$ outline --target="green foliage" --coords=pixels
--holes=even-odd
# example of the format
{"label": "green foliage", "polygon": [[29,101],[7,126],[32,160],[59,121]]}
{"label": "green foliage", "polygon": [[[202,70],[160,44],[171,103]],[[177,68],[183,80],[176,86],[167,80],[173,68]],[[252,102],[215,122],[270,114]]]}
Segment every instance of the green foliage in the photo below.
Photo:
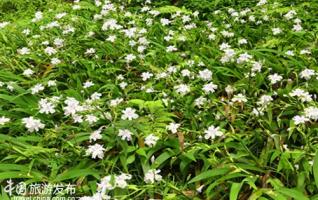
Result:
{"label": "green foliage", "polygon": [[[100,192],[117,199],[207,199],[254,200],[258,199],[289,200],[318,199],[317,96],[318,92],[317,39],[318,24],[316,18],[318,3],[314,1],[268,1],[263,5],[253,0],[184,0],[174,1],[162,0],[149,3],[139,0],[114,0],[112,4],[102,1],[83,0],[79,2],[39,0],[0,0],[0,189],[0,200],[10,198],[4,189],[8,179],[28,183],[75,183],[78,196],[91,196]],[[33,20],[37,11],[43,12],[39,20]],[[102,185],[107,186],[106,192],[101,189]],[[275,28],[283,32],[275,34]],[[30,52],[23,53],[23,48]],[[51,199],[57,195],[50,194]]]}

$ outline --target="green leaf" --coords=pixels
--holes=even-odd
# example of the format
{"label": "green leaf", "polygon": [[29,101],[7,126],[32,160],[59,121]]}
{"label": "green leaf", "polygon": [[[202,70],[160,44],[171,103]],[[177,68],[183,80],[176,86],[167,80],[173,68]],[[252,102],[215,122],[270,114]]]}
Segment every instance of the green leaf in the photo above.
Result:
{"label": "green leaf", "polygon": [[283,188],[279,188],[277,191],[282,194],[286,196],[291,197],[297,200],[309,200],[309,198],[302,193],[295,189]]}
{"label": "green leaf", "polygon": [[145,148],[138,148],[140,149],[136,150],[136,153],[141,156],[146,157],[147,157],[147,155],[144,149]]}
{"label": "green leaf", "polygon": [[126,164],[130,164],[134,162],[135,160],[135,155],[133,154],[131,155],[127,158]]}
{"label": "green leaf", "polygon": [[191,14],[191,11],[188,10],[184,8],[180,8],[175,6],[162,6],[164,7],[160,7],[157,9],[155,9],[161,13],[174,13],[179,11],[180,12],[186,13],[187,14]]}
{"label": "green leaf", "polygon": [[5,179],[23,178],[33,178],[32,175],[27,174],[26,172],[18,171],[8,171],[6,172],[1,172],[0,175],[0,180]]}
{"label": "green leaf", "polygon": [[231,187],[230,194],[230,200],[236,200],[238,196],[240,190],[242,186],[242,183],[233,183]]}
{"label": "green leaf", "polygon": [[10,171],[14,170],[21,171],[28,171],[28,167],[24,165],[12,164],[0,164],[0,171]]}
{"label": "green leaf", "polygon": [[223,175],[227,173],[232,169],[228,168],[218,168],[216,169],[210,170],[203,172],[197,176],[192,179],[191,179],[189,183],[197,182],[202,180],[210,178],[216,176]]}
{"label": "green leaf", "polygon": [[10,200],[10,198],[6,192],[5,192],[3,187],[0,187],[1,189],[1,199],[4,200]]}
{"label": "green leaf", "polygon": [[76,178],[85,177],[89,175],[91,175],[98,179],[100,178],[99,173],[98,175],[97,171],[89,169],[70,169],[72,170],[67,170],[65,171],[61,174],[57,176],[54,180],[54,182],[59,182],[70,179]]}
{"label": "green leaf", "polygon": [[281,194],[276,191],[270,190],[266,191],[265,193],[271,197],[272,199],[277,200],[288,200],[285,196]]}
{"label": "green leaf", "polygon": [[256,200],[260,198],[266,190],[267,189],[259,189],[254,192],[252,194],[248,199],[249,200]]}
{"label": "green leaf", "polygon": [[313,170],[314,178],[317,189],[318,187],[318,152],[317,150],[315,157],[314,156]]}
{"label": "green leaf", "polygon": [[167,152],[163,152],[160,156],[157,157],[153,164],[156,168],[158,167],[163,163],[174,155],[172,152],[165,151]]}

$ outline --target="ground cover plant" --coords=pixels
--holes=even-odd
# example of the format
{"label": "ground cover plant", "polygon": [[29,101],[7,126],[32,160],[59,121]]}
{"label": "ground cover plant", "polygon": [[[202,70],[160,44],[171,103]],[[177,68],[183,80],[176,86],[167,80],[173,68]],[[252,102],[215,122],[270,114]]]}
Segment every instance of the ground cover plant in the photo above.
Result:
{"label": "ground cover plant", "polygon": [[[251,199],[297,200],[318,199],[318,133],[317,129],[318,111],[317,95],[318,89],[317,59],[318,1],[252,0],[235,1],[231,0],[202,1],[192,0],[176,1],[152,0],[106,0],[44,1],[0,0],[0,199],[9,199],[15,196],[26,197],[72,197],[83,200],[120,199]],[[68,191],[67,185],[75,186],[75,192]],[[54,186],[51,190],[44,192],[45,187],[50,184]],[[36,190],[28,190],[36,185],[41,186]],[[55,190],[59,183],[63,186],[61,190]]]}

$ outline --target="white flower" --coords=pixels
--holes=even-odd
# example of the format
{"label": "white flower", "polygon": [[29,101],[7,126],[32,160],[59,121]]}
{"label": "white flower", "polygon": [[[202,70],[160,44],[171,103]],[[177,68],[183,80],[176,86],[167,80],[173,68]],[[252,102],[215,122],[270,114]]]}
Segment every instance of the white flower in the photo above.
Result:
{"label": "white flower", "polygon": [[137,30],[134,26],[133,28],[131,28],[123,30],[122,31],[125,35],[125,36],[129,38],[133,38],[135,35]]}
{"label": "white flower", "polygon": [[0,22],[0,29],[1,29],[10,24],[9,22]]}
{"label": "white flower", "polygon": [[177,72],[177,68],[174,66],[169,66],[167,70],[169,73],[176,73]]}
{"label": "white flower", "polygon": [[180,124],[171,122],[167,127],[167,129],[173,133],[173,134],[177,133],[177,129],[180,127]]}
{"label": "white flower", "polygon": [[219,46],[219,47],[221,51],[231,48],[231,47],[228,43],[224,43],[224,42],[220,45]]}
{"label": "white flower", "polygon": [[234,102],[242,103],[243,102],[247,102],[247,98],[242,94],[240,93],[236,95],[235,94],[231,101]]}
{"label": "white flower", "polygon": [[46,99],[42,99],[44,98],[40,99],[39,104],[38,102],[39,106],[40,111],[39,109],[39,111],[40,113],[51,114],[55,113],[55,108],[54,110],[55,106],[53,104]]}
{"label": "white flower", "polygon": [[175,46],[171,45],[167,47],[166,50],[168,52],[178,51],[177,50],[177,48]]}
{"label": "white flower", "polygon": [[208,37],[209,40],[215,40],[216,39],[216,35],[212,33],[213,34],[209,34]]}
{"label": "white flower", "polygon": [[202,185],[197,188],[196,187],[196,191],[199,193],[202,193],[202,190],[205,185]]}
{"label": "white flower", "polygon": [[91,97],[91,100],[95,101],[93,100],[99,100],[101,98],[102,94],[97,92],[95,92],[91,95],[90,99]]}
{"label": "white flower", "polygon": [[96,50],[94,48],[90,48],[86,50],[85,54],[87,55],[91,55],[96,53]]}
{"label": "white flower", "polygon": [[293,117],[294,124],[296,125],[303,124],[308,121],[310,120],[306,117],[304,116],[302,116],[297,115]]}
{"label": "white flower", "polygon": [[311,107],[313,106],[306,108],[305,107],[304,114],[305,112],[305,117],[309,118],[313,120],[318,120],[318,108],[316,107]]}
{"label": "white flower", "polygon": [[111,176],[109,175],[107,176],[106,176],[102,178],[100,183],[97,184],[98,188],[98,191],[102,193],[105,193],[106,191],[113,190],[114,188],[114,187],[111,182],[112,180]]}
{"label": "white flower", "polygon": [[76,99],[71,97],[67,97],[67,99],[63,102],[67,105],[63,108],[64,110],[64,114],[67,116],[71,115],[75,115],[77,113],[75,112],[82,111],[83,109],[83,108],[80,104]]}
{"label": "white flower", "polygon": [[153,93],[154,91],[155,90],[151,87],[152,88],[148,88],[146,89],[146,93]]}
{"label": "white flower", "polygon": [[272,75],[269,75],[268,78],[270,80],[271,84],[275,84],[283,79],[284,78],[276,73]]}
{"label": "white flower", "polygon": [[136,56],[132,54],[128,54],[125,58],[126,62],[129,62],[127,63],[131,62],[136,59]]}
{"label": "white flower", "polygon": [[240,64],[246,62],[248,62],[251,58],[252,60],[252,56],[247,53],[242,53],[244,54],[240,54],[238,60],[237,58],[237,63]]}
{"label": "white flower", "polygon": [[289,12],[284,15],[284,17],[288,20],[292,19],[294,16],[294,15],[298,14],[293,10],[290,10]]}
{"label": "white flower", "polygon": [[229,85],[227,85],[225,89],[226,92],[228,96],[232,95],[235,89],[233,86]]}
{"label": "white flower", "polygon": [[42,19],[43,17],[43,13],[41,11],[37,11],[35,14],[35,16],[32,20],[32,22],[36,22]]}
{"label": "white flower", "polygon": [[264,111],[264,107],[259,107],[261,108],[253,108],[252,113],[253,115],[258,116],[263,116],[264,114],[263,109]]}
{"label": "white flower", "polygon": [[61,62],[61,60],[57,58],[52,58],[51,60],[51,64],[54,65],[60,64]]}
{"label": "white flower", "polygon": [[47,24],[46,28],[50,29],[56,27],[60,27],[60,24],[56,21],[52,21],[54,22],[49,22],[51,23]]}
{"label": "white flower", "polygon": [[115,107],[122,102],[123,102],[123,99],[121,98],[115,98],[117,99],[110,100],[110,105],[111,107]]}
{"label": "white flower", "polygon": [[45,53],[50,56],[57,53],[57,51],[52,47],[46,47],[44,50]]}
{"label": "white flower", "polygon": [[245,44],[247,44],[247,40],[243,38],[244,39],[240,39],[238,42],[240,45]]}
{"label": "white flower", "polygon": [[31,31],[29,30],[31,29],[25,29],[21,32],[24,33],[22,34],[29,35]]}
{"label": "white flower", "polygon": [[119,84],[120,88],[125,89],[128,84],[129,83],[124,82],[122,82]]}
{"label": "white flower", "polygon": [[13,82],[9,82],[7,85],[7,89],[11,91],[13,91],[15,89],[14,86]]}
{"label": "white flower", "polygon": [[119,136],[120,136],[122,140],[131,141],[132,137],[131,138],[132,132],[128,131],[130,130],[124,129],[120,129],[118,135]]}
{"label": "white flower", "polygon": [[208,81],[212,79],[212,72],[210,70],[206,69],[199,71],[199,77],[203,80]]}
{"label": "white flower", "polygon": [[91,81],[87,81],[83,84],[83,88],[85,88],[85,89],[93,86],[95,84]]}
{"label": "white flower", "polygon": [[272,28],[273,35],[277,35],[281,33],[283,31],[279,28]]}
{"label": "white flower", "polygon": [[102,29],[103,31],[110,30],[120,29],[122,26],[117,24],[117,20],[113,19],[108,19],[107,22],[106,20],[102,26]]}
{"label": "white flower", "polygon": [[299,98],[302,102],[308,102],[312,101],[311,95],[308,92],[298,88],[299,89],[296,89],[289,93],[289,95],[293,97],[295,96]]}
{"label": "white flower", "polygon": [[44,86],[41,84],[36,84],[35,86],[31,88],[31,92],[32,94],[36,94],[39,93],[39,92],[44,90]]}
{"label": "white flower", "polygon": [[311,54],[311,51],[308,49],[304,49],[300,51],[301,56],[302,55],[307,54]]}
{"label": "white flower", "polygon": [[194,106],[200,107],[208,100],[206,98],[201,96],[202,97],[200,97],[196,99],[195,100],[194,104],[196,105]]}
{"label": "white flower", "polygon": [[87,121],[90,125],[98,121],[98,117],[94,116],[96,115],[89,114],[85,116],[85,121]]}
{"label": "white flower", "polygon": [[293,29],[292,30],[296,32],[302,31],[303,29],[301,25],[301,24],[298,23],[293,25]]}
{"label": "white flower", "polygon": [[176,92],[182,95],[184,95],[188,93],[189,91],[190,93],[190,89],[189,86],[188,86],[185,84],[181,84],[179,85],[174,87],[176,90]]}
{"label": "white flower", "polygon": [[101,139],[102,139],[102,135],[101,134],[102,128],[98,128],[100,129],[93,131],[90,135],[89,140],[90,138],[90,143],[91,141],[95,141]]}
{"label": "white flower", "polygon": [[144,181],[147,183],[153,184],[156,181],[160,181],[162,180],[162,176],[159,174],[161,170],[149,169],[151,170],[148,170],[145,174]]}
{"label": "white flower", "polygon": [[155,144],[156,146],[156,144],[159,139],[159,137],[155,136],[152,134],[148,135],[145,139],[145,144],[148,146],[153,147]]}
{"label": "white flower", "polygon": [[138,46],[137,50],[139,53],[143,53],[146,49],[146,47],[144,46]]}
{"label": "white flower", "polygon": [[224,55],[222,57],[220,61],[223,63],[227,63],[228,62],[233,61],[233,59],[236,53],[233,49],[225,49],[224,51]]}
{"label": "white flower", "polygon": [[152,10],[148,12],[150,13],[149,14],[156,16],[160,14],[160,12],[156,10]]}
{"label": "white flower", "polygon": [[114,35],[110,35],[106,40],[106,41],[115,42],[116,39],[118,37]]}
{"label": "white flower", "polygon": [[148,72],[143,72],[141,75],[143,81],[145,81],[152,77],[154,75],[152,73]]}
{"label": "white flower", "polygon": [[209,84],[205,84],[203,87],[203,90],[207,93],[214,93],[215,91],[218,87],[218,86],[212,83],[207,83]]}
{"label": "white flower", "polygon": [[105,150],[103,146],[99,144],[96,144],[88,146],[88,149],[86,151],[86,155],[91,155],[94,160],[96,158],[103,159],[104,155],[104,152]]}
{"label": "white flower", "polygon": [[223,135],[223,132],[219,130],[219,127],[214,127],[213,125],[209,127],[208,128],[208,129],[204,131],[205,135],[204,137],[205,139],[209,139],[213,140],[217,137],[219,137]]}
{"label": "white flower", "polygon": [[57,19],[60,19],[67,15],[67,13],[63,12],[61,13],[59,13],[55,15],[56,20]]}
{"label": "white flower", "polygon": [[182,76],[186,77],[190,77],[191,73],[188,69],[183,69],[181,72]]}
{"label": "white flower", "polygon": [[57,39],[54,39],[53,44],[58,47],[63,47],[64,40],[59,38],[55,38]]}
{"label": "white flower", "polygon": [[84,121],[82,116],[81,115],[73,114],[72,117],[74,121],[74,123],[82,123]]}
{"label": "white flower", "polygon": [[171,22],[170,20],[165,18],[161,18],[160,21],[163,26],[169,25]]}
{"label": "white flower", "polygon": [[156,79],[162,79],[167,77],[169,75],[165,72],[160,72],[162,73],[158,73],[156,77]]}
{"label": "white flower", "polygon": [[136,115],[136,110],[132,108],[129,107],[122,111],[123,115],[122,115],[121,119],[125,120],[129,119],[127,120],[137,119],[139,117],[137,113]]}
{"label": "white flower", "polygon": [[120,80],[124,80],[125,79],[123,75],[121,74],[117,76],[116,79]]}
{"label": "white flower", "polygon": [[192,15],[195,17],[197,17],[199,15],[199,11],[195,11],[195,13],[194,11]]}
{"label": "white flower", "polygon": [[260,99],[257,103],[257,104],[263,106],[267,106],[272,100],[273,102],[273,98],[271,96],[267,95],[262,95]]}
{"label": "white flower", "polygon": [[22,122],[28,130],[30,132],[39,131],[39,130],[44,128],[45,126],[39,119],[35,119],[31,116],[32,117],[24,118],[23,117]]}
{"label": "white flower", "polygon": [[72,8],[73,10],[77,10],[81,9],[81,6],[79,5],[73,5]]}
{"label": "white flower", "polygon": [[315,70],[310,69],[306,69],[304,70],[300,73],[300,77],[305,79],[308,80],[313,76],[316,74]]}
{"label": "white flower", "polygon": [[22,55],[25,55],[30,54],[30,49],[26,47],[24,47],[22,48],[17,50],[18,53]]}
{"label": "white flower", "polygon": [[234,33],[233,32],[229,32],[229,31],[224,30],[222,31],[221,32],[221,33],[224,37],[229,38],[234,36]]}
{"label": "white flower", "polygon": [[129,180],[133,177],[129,174],[122,173],[121,175],[115,177],[115,187],[124,188],[126,188],[128,185],[127,180]]}
{"label": "white flower", "polygon": [[253,62],[252,68],[252,72],[260,72],[262,68],[262,64],[259,62]]}
{"label": "white flower", "polygon": [[289,50],[284,53],[289,56],[294,56],[295,55],[294,52],[295,51]]}
{"label": "white flower", "polygon": [[23,75],[27,77],[29,77],[35,72],[33,70],[29,68],[29,69],[24,70]]}
{"label": "white flower", "polygon": [[49,87],[56,86],[56,80],[49,80],[47,84]]}
{"label": "white flower", "polygon": [[9,122],[10,120],[10,118],[7,118],[3,116],[1,117],[0,118],[0,125],[3,125]]}
{"label": "white flower", "polygon": [[301,19],[297,18],[293,20],[295,22],[293,23],[300,24],[302,22]]}

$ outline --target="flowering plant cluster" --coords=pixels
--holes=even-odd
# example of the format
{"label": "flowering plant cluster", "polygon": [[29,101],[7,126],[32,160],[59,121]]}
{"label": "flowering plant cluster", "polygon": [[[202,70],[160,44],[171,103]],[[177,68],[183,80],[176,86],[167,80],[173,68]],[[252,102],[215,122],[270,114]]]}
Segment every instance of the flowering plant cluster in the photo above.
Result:
{"label": "flowering plant cluster", "polygon": [[[16,11],[18,15],[8,14],[0,22],[0,181],[7,179],[23,179],[26,183],[43,182],[75,182],[80,200],[125,199],[292,199],[308,199],[318,193],[318,145],[317,128],[318,112],[317,24],[314,13],[318,6],[318,2],[273,0],[245,1],[234,4],[227,0],[215,1],[213,8],[204,9],[204,1],[198,6],[197,1],[133,0],[127,1],[99,0],[47,1],[47,4]],[[8,3],[0,3],[0,8],[4,10]]]}

